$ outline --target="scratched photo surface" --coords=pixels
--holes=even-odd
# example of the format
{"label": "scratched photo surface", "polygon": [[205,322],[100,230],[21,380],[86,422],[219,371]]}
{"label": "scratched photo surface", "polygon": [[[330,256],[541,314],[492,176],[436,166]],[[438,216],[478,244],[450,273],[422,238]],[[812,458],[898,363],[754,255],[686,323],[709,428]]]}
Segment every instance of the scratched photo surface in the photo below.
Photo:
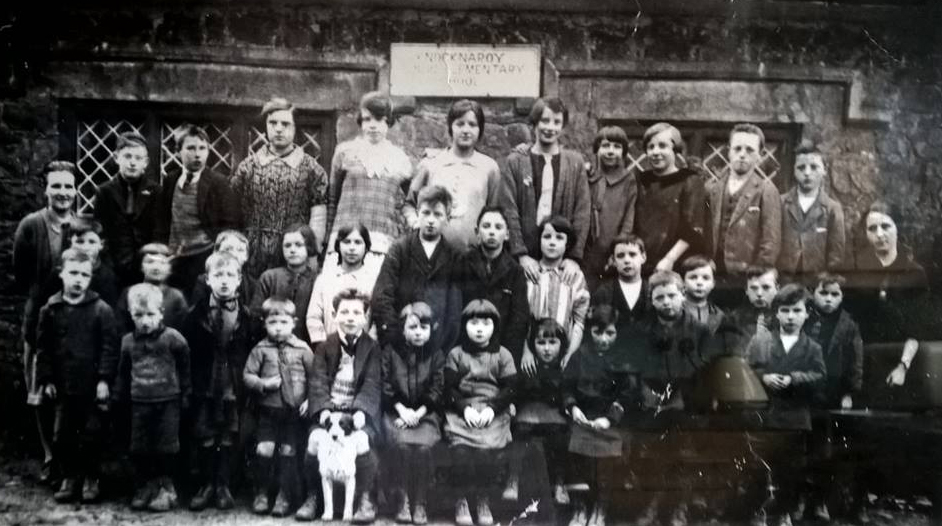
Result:
{"label": "scratched photo surface", "polygon": [[39,1],[0,8],[0,427],[0,524],[259,524],[330,519],[349,523],[642,525],[937,524],[942,518],[942,39],[942,4],[933,0],[350,0]]}

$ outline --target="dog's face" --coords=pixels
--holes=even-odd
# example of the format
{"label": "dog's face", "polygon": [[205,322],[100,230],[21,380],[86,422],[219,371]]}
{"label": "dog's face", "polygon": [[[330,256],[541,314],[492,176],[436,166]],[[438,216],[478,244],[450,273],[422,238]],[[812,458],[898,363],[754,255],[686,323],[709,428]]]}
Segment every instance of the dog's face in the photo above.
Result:
{"label": "dog's face", "polygon": [[332,412],[329,417],[326,426],[329,435],[332,440],[337,441],[346,436],[350,435],[354,430],[353,419],[350,414],[341,412]]}

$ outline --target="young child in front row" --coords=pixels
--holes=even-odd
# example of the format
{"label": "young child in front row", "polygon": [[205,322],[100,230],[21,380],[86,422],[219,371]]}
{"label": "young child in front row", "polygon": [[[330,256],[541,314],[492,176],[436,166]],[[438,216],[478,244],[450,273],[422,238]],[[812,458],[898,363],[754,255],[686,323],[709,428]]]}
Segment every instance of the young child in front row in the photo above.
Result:
{"label": "young child in front row", "polygon": [[302,322],[296,323],[294,334],[305,342],[310,342],[306,323],[307,313],[315,280],[318,273],[316,258],[318,254],[314,233],[307,224],[295,223],[287,227],[283,233],[281,243],[284,266],[266,270],[260,275],[259,282],[259,298],[277,298],[290,300],[295,306],[297,319]]}
{"label": "young child in front row", "polygon": [[461,493],[456,505],[455,523],[459,526],[469,526],[473,524],[468,498],[473,493],[477,495],[477,526],[491,526],[494,522],[490,508],[487,487],[495,482],[497,463],[494,452],[504,449],[511,441],[511,417],[508,409],[513,398],[517,372],[510,351],[499,344],[500,316],[495,306],[487,300],[473,300],[464,307],[461,318],[462,333],[459,345],[451,350],[446,359],[444,373],[445,391],[448,401],[445,417],[444,431],[455,453],[456,463],[461,470]]}
{"label": "young child in front row", "polygon": [[[246,362],[243,375],[245,386],[256,398],[257,415],[256,446],[256,494],[253,504],[253,513],[264,515],[270,511],[274,517],[287,516],[300,482],[296,456],[298,444],[302,443],[306,429],[304,419],[308,405],[309,386],[313,378],[313,354],[308,345],[294,334],[297,321],[295,305],[288,299],[267,298],[262,305],[266,335],[251,351]],[[276,448],[279,459],[277,465],[279,477],[274,507],[268,502]]]}
{"label": "young child in front row", "polygon": [[636,374],[614,349],[617,333],[618,313],[610,304],[593,306],[587,325],[590,338],[576,353],[565,368],[563,376],[563,407],[571,419],[569,446],[569,467],[574,508],[570,526],[604,526],[608,507],[615,481],[615,469],[623,454],[623,435],[617,428],[627,408],[637,406],[640,394]]}
{"label": "young child in front row", "polygon": [[[160,243],[149,243],[140,248],[141,268],[144,282],[157,286],[162,291],[162,300],[163,326],[172,327],[179,330],[186,315],[189,307],[183,293],[178,289],[167,284],[171,265],[170,257],[171,253],[167,245]],[[121,292],[116,309],[121,334],[134,331],[135,325],[130,314],[128,297],[130,287]]]}
{"label": "young child in front row", "polygon": [[[825,366],[820,346],[801,330],[809,316],[807,306],[810,296],[805,287],[795,284],[785,285],[776,295],[772,303],[772,310],[775,314],[777,327],[774,332],[760,331],[750,341],[747,351],[747,359],[765,386],[770,399],[770,405],[773,411],[788,411],[807,420],[805,428],[810,430],[810,409],[820,397],[820,390],[825,374]],[[752,524],[765,524],[767,513],[777,518],[781,524],[791,524],[789,514],[796,506],[801,473],[794,465],[793,459],[768,460],[772,465],[772,475],[778,488],[772,506],[759,510]],[[759,497],[756,502],[766,502],[765,498]]]}
{"label": "young child in front row", "polygon": [[565,455],[568,444],[568,422],[563,412],[561,394],[563,374],[561,364],[562,355],[568,344],[567,332],[552,318],[545,318],[533,322],[527,343],[536,355],[537,371],[533,376],[520,375],[514,404],[517,410],[512,423],[512,433],[515,439],[511,446],[508,482],[503,495],[504,500],[518,500],[519,478],[524,460],[534,449],[535,442],[541,439],[545,457],[546,467],[555,502],[561,505],[569,504],[569,496],[564,486]]}
{"label": "young child in front row", "polygon": [[[434,318],[430,306],[423,302],[415,302],[404,307],[400,314],[401,340],[383,350],[383,419],[386,436],[389,442],[391,465],[388,471],[395,480],[395,487],[401,498],[395,519],[397,523],[427,524],[427,496],[434,472],[431,448],[441,440],[441,419],[439,411],[442,402],[445,357],[441,350],[429,345]],[[414,506],[410,511],[410,495]]]}
{"label": "young child in front row", "polygon": [[310,389],[308,410],[319,425],[310,432],[304,462],[308,495],[303,505],[296,512],[295,519],[312,521],[317,505],[316,497],[321,486],[317,454],[321,443],[331,440],[323,426],[333,411],[351,414],[355,431],[363,438],[357,444],[356,471],[356,489],[360,496],[352,521],[359,524],[372,523],[377,513],[373,498],[374,484],[378,468],[377,448],[380,428],[382,387],[382,352],[378,343],[366,332],[369,316],[370,298],[356,289],[348,289],[338,293],[333,302],[337,331],[329,335],[326,340],[317,346],[314,353],[314,371]]}
{"label": "young child in front row", "polygon": [[116,324],[112,309],[88,288],[93,272],[93,261],[86,253],[68,248],[61,254],[61,290],[52,296],[40,310],[36,336],[37,362],[37,384],[43,387],[45,397],[55,402],[54,454],[61,466],[64,479],[54,496],[57,502],[72,502],[80,496],[83,502],[93,502],[99,498],[99,464],[102,442],[102,409],[109,401],[110,389],[116,374],[118,358]]}
{"label": "young child in front row", "polygon": [[187,404],[190,393],[190,350],[182,334],[164,323],[164,293],[156,284],[140,283],[130,287],[126,294],[126,304],[135,329],[123,337],[115,392],[117,400],[131,400],[131,435],[130,452],[134,460],[137,487],[130,507],[135,510],[167,511],[177,505],[177,495],[170,476],[180,449],[179,439],[181,411]]}
{"label": "young child in front row", "polygon": [[709,329],[710,334],[716,334],[725,317],[725,313],[710,299],[710,295],[715,287],[716,264],[711,260],[701,255],[694,255],[685,259],[680,266],[679,273],[683,277],[685,288],[685,310],[691,319]]}
{"label": "young child in front row", "polygon": [[[584,275],[581,270],[576,270],[575,278],[571,280],[566,278],[566,269],[575,266],[563,264],[570,261],[564,257],[575,241],[575,232],[569,220],[556,214],[542,221],[539,226],[540,238],[540,246],[539,275],[536,283],[527,281],[527,295],[532,319],[553,318],[568,331],[569,347],[563,351],[562,363],[565,364],[582,343],[585,317],[590,303],[590,295]],[[520,367],[526,375],[535,372],[535,361],[533,350],[525,347]]]}
{"label": "young child in front row", "polygon": [[243,262],[227,252],[217,251],[208,257],[205,264],[208,294],[193,306],[184,321],[182,332],[191,347],[191,376],[193,391],[193,435],[196,441],[198,469],[198,490],[189,504],[190,510],[199,511],[212,504],[219,509],[231,509],[234,503],[229,486],[233,466],[237,457],[235,453],[240,426],[240,408],[244,406],[243,385],[243,372],[249,352],[258,339],[260,331],[254,317],[239,297]]}

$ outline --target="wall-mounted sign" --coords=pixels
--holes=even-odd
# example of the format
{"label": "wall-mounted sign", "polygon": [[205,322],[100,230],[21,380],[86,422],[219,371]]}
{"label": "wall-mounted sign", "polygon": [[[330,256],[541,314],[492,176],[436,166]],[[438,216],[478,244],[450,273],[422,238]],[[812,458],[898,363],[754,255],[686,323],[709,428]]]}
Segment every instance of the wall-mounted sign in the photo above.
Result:
{"label": "wall-mounted sign", "polygon": [[458,97],[538,97],[540,92],[541,50],[539,45],[516,45],[494,46],[484,44],[478,45],[449,45],[393,43],[391,49],[390,94],[408,96]]}

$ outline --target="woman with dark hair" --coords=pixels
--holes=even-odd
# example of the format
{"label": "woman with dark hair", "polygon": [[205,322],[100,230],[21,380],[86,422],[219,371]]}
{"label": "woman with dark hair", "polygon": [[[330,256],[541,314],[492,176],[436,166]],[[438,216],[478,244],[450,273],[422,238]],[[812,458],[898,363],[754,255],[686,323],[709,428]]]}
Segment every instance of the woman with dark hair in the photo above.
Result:
{"label": "woman with dark hair", "polygon": [[339,228],[359,221],[369,230],[373,247],[366,257],[365,264],[378,270],[392,242],[402,234],[404,224],[402,212],[406,189],[413,174],[412,162],[403,150],[387,139],[387,133],[396,121],[393,105],[388,96],[378,92],[370,92],[361,99],[357,117],[360,133],[353,139],[340,144],[335,151],[331,165],[327,220],[329,236],[325,271],[333,269],[332,250]]}
{"label": "woman with dark hair", "polygon": [[899,364],[892,370],[887,378],[887,384],[902,385],[912,361],[918,349],[918,340],[931,336],[929,328],[934,325],[924,318],[929,297],[929,288],[924,268],[914,261],[910,249],[899,242],[899,234],[896,220],[901,217],[900,211],[884,202],[875,200],[866,210],[861,220],[862,230],[866,240],[855,252],[855,271],[848,279],[848,305],[859,324],[863,341],[868,343],[883,342],[905,342]]}
{"label": "woman with dark hair", "polygon": [[311,343],[323,342],[330,333],[336,331],[334,317],[333,298],[341,291],[353,288],[369,296],[371,294],[378,275],[378,269],[365,265],[366,256],[370,251],[372,244],[370,232],[362,223],[357,222],[341,226],[336,234],[331,253],[336,255],[336,261],[329,256],[325,263],[325,269],[315,280],[306,315],[306,324]]}
{"label": "woman with dark hair", "polygon": [[423,187],[433,185],[443,186],[451,193],[453,205],[449,221],[444,230],[444,238],[460,249],[465,248],[475,240],[475,228],[478,215],[485,206],[497,206],[499,200],[500,180],[499,168],[495,160],[475,149],[484,132],[485,120],[483,108],[474,100],[462,99],[453,103],[447,115],[448,132],[451,140],[449,147],[422,160],[410,187],[404,212],[407,223],[413,228],[417,228],[419,223],[416,211],[416,196]]}
{"label": "woman with dark hair", "polygon": [[705,215],[705,199],[704,180],[694,171],[684,166],[683,157],[685,146],[679,130],[671,124],[662,122],[653,125],[646,130],[643,136],[643,143],[650,169],[643,171],[638,177],[638,192],[635,207],[635,233],[643,239],[647,250],[647,266],[645,274],[649,274],[655,270],[671,270],[686,252],[696,253],[702,251]]}

